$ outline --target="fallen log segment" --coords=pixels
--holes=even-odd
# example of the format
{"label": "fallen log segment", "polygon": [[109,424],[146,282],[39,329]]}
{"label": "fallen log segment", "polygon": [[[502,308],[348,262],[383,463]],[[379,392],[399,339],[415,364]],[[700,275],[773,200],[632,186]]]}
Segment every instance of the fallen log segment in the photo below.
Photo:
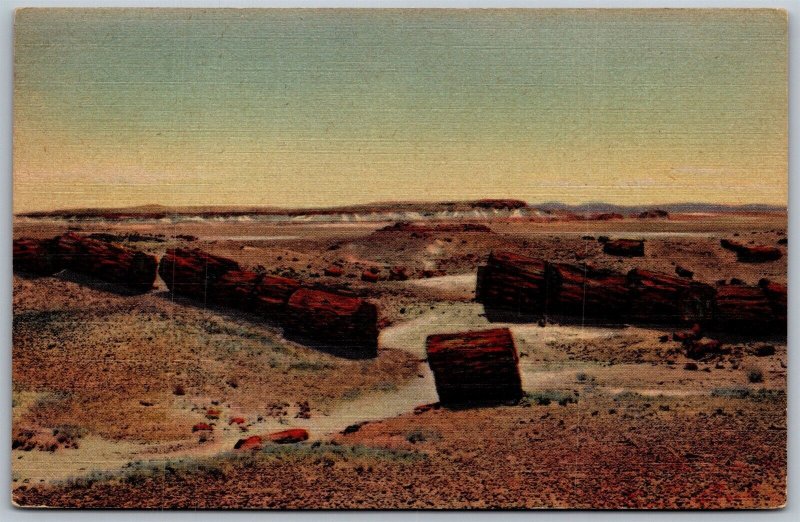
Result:
{"label": "fallen log segment", "polygon": [[515,315],[520,318],[545,315],[547,311],[547,265],[545,261],[507,252],[499,251],[490,253],[486,266],[478,267],[476,294],[476,300],[484,304],[487,312],[502,311]]}
{"label": "fallen log segment", "polygon": [[620,321],[626,317],[629,309],[629,294],[626,277],[622,274],[609,270],[598,269],[585,264],[577,265],[562,263],[548,263],[547,270],[550,282],[548,286],[551,313],[562,316],[578,317],[588,320],[604,319]]}
{"label": "fallen log segment", "polygon": [[229,259],[212,255],[198,249],[173,248],[168,250],[158,266],[158,273],[167,285],[171,293],[208,301],[210,288],[228,272],[241,270],[237,262]]}
{"label": "fallen log segment", "polygon": [[784,327],[787,325],[787,286],[776,283],[766,279],[759,280],[759,287],[761,287],[770,303],[774,315],[777,322]]}
{"label": "fallen log segment", "polygon": [[726,285],[718,288],[716,297],[715,318],[718,326],[732,331],[747,332],[763,332],[777,328],[781,323],[780,318],[776,316],[771,302],[765,289],[757,286]]}
{"label": "fallen log segment", "polygon": [[627,275],[627,280],[630,291],[630,318],[635,321],[649,323],[705,323],[713,319],[713,310],[716,291],[713,286],[662,273],[633,268]]}
{"label": "fallen log segment", "polygon": [[603,252],[607,254],[624,257],[644,257],[644,240],[618,239],[616,240],[610,240],[604,243],[603,248]]}
{"label": "fallen log segment", "polygon": [[722,247],[737,254],[737,261],[742,262],[753,263],[768,262],[780,259],[782,255],[780,248],[768,246],[750,246],[725,239],[721,239],[720,243]]}
{"label": "fallen log segment", "polygon": [[473,331],[451,334],[438,334],[429,336],[425,342],[429,365],[434,375],[437,392],[442,405],[456,407],[518,402],[522,396],[521,380],[518,365],[519,358],[510,331],[506,328],[481,331]]}
{"label": "fallen log segment", "polygon": [[54,246],[58,265],[69,270],[87,275],[109,282],[123,285],[136,291],[145,292],[151,289],[155,281],[158,262],[155,257],[146,253],[107,242],[80,236],[73,233],[67,233],[56,238]]}
{"label": "fallen log segment", "polygon": [[357,356],[372,357],[376,355],[378,342],[377,309],[375,305],[357,297],[345,296],[326,291],[301,288],[292,294],[287,303],[285,318],[285,326],[288,333],[315,340],[326,346],[336,346]]}
{"label": "fallen log segment", "polygon": [[38,276],[46,276],[54,274],[62,269],[55,248],[55,239],[41,239],[21,238],[13,240],[13,267],[14,271],[25,273]]}

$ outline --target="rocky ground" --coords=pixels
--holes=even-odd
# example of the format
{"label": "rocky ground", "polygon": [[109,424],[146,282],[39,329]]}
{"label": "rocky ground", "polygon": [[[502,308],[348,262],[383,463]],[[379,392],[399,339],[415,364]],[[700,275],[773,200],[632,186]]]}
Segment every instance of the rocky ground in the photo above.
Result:
{"label": "rocky ground", "polygon": [[[753,285],[762,277],[786,283],[786,260],[747,265],[719,246],[720,239],[774,246],[785,237],[785,215],[738,216],[724,215],[650,220],[544,223],[490,222],[488,231],[382,229],[388,224],[321,225],[77,223],[81,233],[112,233],[126,244],[160,255],[171,245],[193,246],[238,260],[247,267],[344,290],[373,300],[381,309],[382,336],[377,360],[346,360],[283,339],[280,329],[262,319],[169,297],[161,282],[148,294],[136,295],[65,272],[49,278],[14,278],[14,500],[21,505],[139,507],[597,507],[778,507],[785,502],[786,458],[786,336],[753,338],[724,336],[725,353],[704,361],[687,360],[679,342],[659,339],[673,332],[667,328],[510,325],[520,353],[525,398],[520,406],[459,410],[433,408],[413,413],[414,406],[435,401],[435,391],[424,360],[424,337],[430,334],[489,326],[479,305],[473,304],[475,271],[492,249],[501,248],[555,261],[586,260],[621,272],[637,266],[674,273],[677,265],[694,272],[694,279],[710,282],[735,277]],[[240,436],[297,424],[312,431],[310,442],[286,446],[269,445],[259,452],[227,453]],[[645,258],[619,258],[602,253],[601,236],[645,239]],[[65,231],[64,224],[28,221],[15,227],[15,236],[48,237]],[[402,267],[409,280],[388,280],[391,268]],[[378,282],[362,281],[362,274],[372,268]],[[330,266],[342,267],[341,276],[324,275]],[[213,424],[212,431],[191,431],[199,423]]]}

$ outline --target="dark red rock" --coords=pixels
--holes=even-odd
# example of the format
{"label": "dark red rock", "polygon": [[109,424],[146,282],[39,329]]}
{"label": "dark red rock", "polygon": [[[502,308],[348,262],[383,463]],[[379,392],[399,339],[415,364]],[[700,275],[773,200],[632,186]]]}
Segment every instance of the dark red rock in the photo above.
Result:
{"label": "dark red rock", "polygon": [[408,271],[406,267],[402,266],[395,266],[390,269],[388,279],[391,281],[404,281],[409,279]]}
{"label": "dark red rock", "polygon": [[262,436],[254,435],[246,438],[240,439],[236,442],[234,446],[234,450],[243,451],[256,451],[261,449],[263,441]]}
{"label": "dark red rock", "polygon": [[768,262],[777,260],[782,257],[782,252],[780,248],[768,246],[751,246],[725,239],[721,239],[720,243],[723,248],[733,251],[737,254],[737,261],[742,262],[753,263]]}
{"label": "dark red rock", "polygon": [[377,282],[381,280],[381,276],[379,271],[375,271],[374,269],[367,269],[362,272],[361,279],[362,281],[371,282]]}
{"label": "dark red rock", "polygon": [[192,428],[192,432],[205,431],[213,431],[213,426],[210,425],[206,423],[196,423]]}
{"label": "dark red rock", "polygon": [[157,265],[157,261],[155,257],[140,251],[107,242],[80,236],[70,232],[56,238],[54,247],[58,265],[77,273],[81,273],[108,282],[122,285],[134,290],[142,292],[150,290],[155,282]]}
{"label": "dark red rock", "polygon": [[722,344],[720,341],[713,339],[694,339],[689,341],[685,344],[686,356],[691,359],[699,360],[714,356],[722,353]]}
{"label": "dark red rock", "polygon": [[610,255],[625,257],[644,257],[644,240],[618,239],[616,240],[610,240],[604,243],[603,248],[603,252]]}
{"label": "dark red rock", "polygon": [[787,322],[787,286],[773,282],[767,279],[760,279],[759,286],[764,292],[769,302],[776,320],[780,325],[785,326]]}
{"label": "dark red rock", "polygon": [[298,443],[309,439],[309,433],[306,429],[295,428],[273,433],[268,435],[268,439],[272,442],[277,444]]}
{"label": "dark red rock", "polygon": [[242,417],[231,417],[229,420],[229,425],[233,425],[234,424],[238,425],[242,425],[246,423],[246,419]]}
{"label": "dark red rock", "polygon": [[378,315],[376,306],[360,298],[347,296],[325,291],[302,288],[293,293],[287,304],[285,322],[287,331],[292,334],[312,338],[324,344],[345,347],[362,356],[377,356],[378,323]]}
{"label": "dark red rock", "polygon": [[633,269],[627,275],[628,285],[630,289],[630,319],[637,322],[660,324],[681,323],[704,323],[713,319],[715,288],[709,285],[662,273],[639,269]]}
{"label": "dark red rock", "polygon": [[56,239],[41,239],[21,238],[13,240],[13,267],[14,271],[40,276],[46,276],[54,274],[62,269],[59,258],[56,253]]}
{"label": "dark red rock", "polygon": [[344,272],[341,266],[332,265],[324,269],[324,275],[332,277],[338,277],[342,276]]}
{"label": "dark red rock", "polygon": [[519,359],[510,331],[506,328],[481,331],[474,331],[451,334],[430,335],[426,341],[428,361],[435,378],[436,388],[442,405],[451,406],[460,406],[503,403],[516,403],[522,396],[521,381],[518,366]]}

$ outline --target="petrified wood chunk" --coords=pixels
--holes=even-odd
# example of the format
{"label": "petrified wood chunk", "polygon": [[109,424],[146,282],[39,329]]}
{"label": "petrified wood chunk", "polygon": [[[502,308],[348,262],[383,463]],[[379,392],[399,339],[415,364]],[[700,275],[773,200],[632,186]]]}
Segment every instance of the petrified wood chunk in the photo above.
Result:
{"label": "petrified wood chunk", "polygon": [[157,262],[155,257],[143,252],[103,241],[83,237],[73,233],[67,233],[55,239],[55,251],[58,258],[58,264],[75,272],[85,274],[109,282],[123,285],[135,290],[144,292],[152,288],[156,276]]}
{"label": "petrified wood chunk", "polygon": [[750,246],[725,239],[721,239],[720,243],[723,248],[733,251],[737,254],[737,261],[751,263],[766,262],[778,260],[782,257],[782,253],[780,249],[776,247],[766,246]]}
{"label": "petrified wood chunk", "polygon": [[55,251],[55,239],[38,239],[22,238],[13,240],[13,270],[34,275],[44,276],[51,275],[62,269]]}
{"label": "petrified wood chunk", "polygon": [[472,331],[453,334],[439,334],[429,336],[426,341],[426,347],[429,365],[434,375],[438,395],[442,404],[448,406],[461,406],[517,402],[522,396],[521,381],[518,366],[518,356],[510,331],[506,328],[481,331]]}
{"label": "petrified wood chunk", "polygon": [[520,316],[536,316],[545,314],[547,306],[547,284],[546,261],[499,250],[490,254],[486,265],[478,268],[476,300],[483,304],[488,313],[497,310],[507,311]]}
{"label": "petrified wood chunk", "polygon": [[323,344],[344,347],[361,356],[377,356],[378,327],[377,322],[378,316],[376,306],[360,298],[341,295],[326,291],[301,288],[292,294],[288,301],[285,320],[287,332],[318,340]]}
{"label": "petrified wood chunk", "polygon": [[300,428],[295,428],[293,429],[289,429],[269,434],[267,437],[271,442],[278,444],[298,443],[309,439],[309,433],[307,430]]}
{"label": "petrified wood chunk", "polygon": [[606,253],[612,255],[626,257],[644,257],[644,240],[618,239],[616,240],[610,240],[604,243],[603,250]]}
{"label": "petrified wood chunk", "polygon": [[667,274],[634,268],[627,275],[631,303],[630,316],[632,320],[650,323],[702,323],[712,319],[714,298],[716,291],[712,286]]}
{"label": "petrified wood chunk", "polygon": [[725,329],[746,332],[771,330],[780,323],[773,310],[772,304],[764,288],[753,286],[740,286],[727,285],[718,288],[717,292],[715,318],[719,326]]}
{"label": "petrified wood chunk", "polygon": [[264,315],[273,320],[282,320],[285,314],[286,305],[292,293],[301,287],[301,282],[288,278],[259,274],[244,270],[231,270],[209,283],[208,300],[218,305],[227,306]]}
{"label": "petrified wood chunk", "polygon": [[241,270],[237,262],[229,259],[212,255],[198,249],[190,249],[177,248],[168,250],[158,266],[158,273],[165,282],[172,293],[200,299],[205,301],[209,296],[209,289],[214,286],[215,282],[228,272]]}
{"label": "petrified wood chunk", "polygon": [[626,316],[629,304],[629,293],[626,277],[622,274],[610,270],[598,269],[586,264],[574,265],[563,263],[549,263],[548,267],[550,312],[557,315],[585,318],[591,320],[598,319],[621,320]]}
{"label": "petrified wood chunk", "polygon": [[766,279],[761,279],[758,284],[763,290],[766,296],[769,301],[776,319],[779,323],[785,326],[787,321],[787,289],[786,285],[779,284]]}

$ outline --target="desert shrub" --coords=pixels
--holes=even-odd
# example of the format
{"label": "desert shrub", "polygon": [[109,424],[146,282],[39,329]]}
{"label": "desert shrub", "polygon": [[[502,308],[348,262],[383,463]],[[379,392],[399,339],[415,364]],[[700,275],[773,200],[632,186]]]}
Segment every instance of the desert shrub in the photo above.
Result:
{"label": "desert shrub", "polygon": [[750,395],[750,389],[743,387],[723,387],[719,388],[716,388],[711,391],[711,396],[714,397],[733,398],[737,398],[741,399],[746,398]]}
{"label": "desert shrub", "polygon": [[413,444],[424,442],[431,440],[440,440],[441,436],[438,432],[430,430],[415,429],[410,432],[406,434],[406,440]]}
{"label": "desert shrub", "polygon": [[747,376],[748,382],[753,383],[759,383],[763,382],[763,372],[758,368],[751,368],[747,370]]}
{"label": "desert shrub", "polygon": [[525,406],[534,405],[541,405],[545,406],[553,403],[557,403],[562,406],[572,403],[577,403],[577,396],[572,392],[567,392],[560,390],[539,390],[541,391],[530,392],[526,392],[521,402],[521,404]]}

